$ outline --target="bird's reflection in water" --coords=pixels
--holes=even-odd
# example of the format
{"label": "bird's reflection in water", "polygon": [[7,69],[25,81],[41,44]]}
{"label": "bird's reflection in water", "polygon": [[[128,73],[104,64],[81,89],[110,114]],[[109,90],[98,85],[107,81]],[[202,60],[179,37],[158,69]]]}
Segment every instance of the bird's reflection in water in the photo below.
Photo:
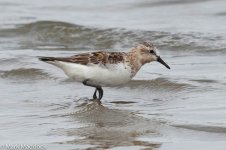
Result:
{"label": "bird's reflection in water", "polygon": [[[97,148],[111,148],[121,146],[140,146],[145,148],[152,149],[159,147],[162,144],[158,143],[146,142],[138,139],[139,137],[144,136],[149,136],[147,137],[153,136],[157,137],[161,135],[159,131],[160,123],[157,121],[152,121],[142,117],[136,115],[130,112],[114,109],[110,109],[104,106],[97,100],[93,100],[79,105],[75,108],[79,110],[74,113],[69,114],[73,121],[84,124],[84,126],[79,128],[66,129],[62,132],[68,136],[74,136],[75,140],[64,142],[70,144],[88,144],[96,147]],[[76,138],[77,137],[83,137],[81,138]]]}

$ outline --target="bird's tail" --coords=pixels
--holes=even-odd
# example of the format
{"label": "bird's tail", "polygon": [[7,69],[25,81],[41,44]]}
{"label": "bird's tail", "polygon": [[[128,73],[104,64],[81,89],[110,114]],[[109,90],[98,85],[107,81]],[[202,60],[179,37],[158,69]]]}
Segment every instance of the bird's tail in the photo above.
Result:
{"label": "bird's tail", "polygon": [[39,57],[39,60],[46,62],[48,62],[49,60],[49,62],[57,60],[57,58],[53,57]]}

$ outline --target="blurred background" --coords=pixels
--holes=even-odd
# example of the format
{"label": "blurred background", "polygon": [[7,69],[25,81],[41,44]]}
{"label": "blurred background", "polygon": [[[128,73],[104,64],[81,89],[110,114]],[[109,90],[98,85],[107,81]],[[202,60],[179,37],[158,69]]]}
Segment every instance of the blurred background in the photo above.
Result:
{"label": "blurred background", "polygon": [[[32,1],[28,0],[0,0],[0,145],[9,144],[36,144],[43,145],[48,149],[112,149],[159,149],[163,150],[174,149],[225,150],[226,146],[226,60],[226,0],[116,0],[112,1],[96,0],[47,0]],[[170,66],[171,70],[166,69],[162,65],[155,63],[145,65],[131,82],[122,87],[106,88],[102,104],[95,102],[90,102],[88,98],[92,95],[94,89],[86,87],[67,78],[62,71],[50,65],[39,61],[37,56],[68,56],[83,52],[100,50],[119,51],[127,51],[136,44],[147,40],[153,42],[158,48],[162,57]]]}

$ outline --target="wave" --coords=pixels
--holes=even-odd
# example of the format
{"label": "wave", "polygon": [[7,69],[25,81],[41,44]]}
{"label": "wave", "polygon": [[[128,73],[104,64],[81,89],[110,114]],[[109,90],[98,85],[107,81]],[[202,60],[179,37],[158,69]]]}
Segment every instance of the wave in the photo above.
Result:
{"label": "wave", "polygon": [[4,29],[0,30],[0,38],[8,38],[8,40],[13,41],[20,46],[20,48],[26,49],[30,49],[61,50],[87,50],[110,49],[114,49],[119,51],[125,48],[132,47],[136,43],[146,40],[153,41],[156,45],[162,49],[168,50],[191,51],[204,51],[208,52],[217,51],[225,51],[226,49],[225,41],[224,37],[198,33],[175,33],[155,31],[128,30],[122,28],[118,28],[104,29],[73,24],[64,22],[50,21],[38,21],[36,22],[20,25],[15,28],[9,29]]}
{"label": "wave", "polygon": [[171,125],[175,127],[182,128],[191,130],[202,131],[206,132],[221,133],[226,133],[226,128],[225,126],[213,125],[209,125],[193,124],[180,124],[176,125],[177,124],[173,125]]}
{"label": "wave", "polygon": [[155,78],[157,79],[149,80],[132,80],[127,84],[123,87],[138,88],[136,87],[147,89],[147,88],[149,89],[162,91],[163,90],[173,91],[177,91],[190,88],[194,87],[194,86],[187,84],[183,83],[179,83],[172,81],[169,80],[165,78]]}
{"label": "wave", "polygon": [[40,69],[32,68],[18,68],[20,69],[15,69],[7,71],[0,71],[0,77],[2,78],[15,79],[30,80],[47,79],[54,78],[49,75],[49,74],[44,72]]}
{"label": "wave", "polygon": [[140,2],[137,4],[135,5],[138,7],[150,7],[148,8],[153,7],[163,6],[176,5],[183,5],[196,3],[200,3],[204,2],[209,1],[211,0],[165,0],[163,1],[146,1]]}

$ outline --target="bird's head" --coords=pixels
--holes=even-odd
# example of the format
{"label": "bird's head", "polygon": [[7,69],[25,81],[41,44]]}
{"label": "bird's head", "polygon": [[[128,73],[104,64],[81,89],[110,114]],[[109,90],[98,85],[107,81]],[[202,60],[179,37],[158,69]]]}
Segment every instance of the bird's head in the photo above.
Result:
{"label": "bird's head", "polygon": [[166,67],[166,68],[170,69],[170,67],[162,60],[156,47],[150,42],[145,42],[138,44],[135,48],[134,50],[138,53],[139,57],[139,60],[140,58],[142,64],[149,63],[153,61],[156,61],[160,63]]}

